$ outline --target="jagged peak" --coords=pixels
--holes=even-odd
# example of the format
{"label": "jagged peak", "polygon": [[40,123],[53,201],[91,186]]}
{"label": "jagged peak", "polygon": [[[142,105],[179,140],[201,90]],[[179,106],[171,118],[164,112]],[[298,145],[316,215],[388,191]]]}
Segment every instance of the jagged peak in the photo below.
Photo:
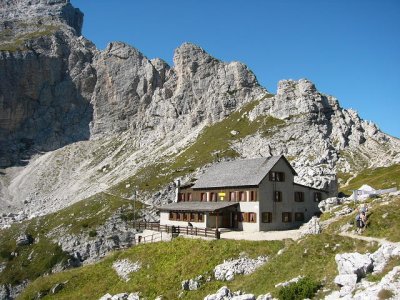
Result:
{"label": "jagged peak", "polygon": [[135,57],[139,59],[144,59],[148,60],[142,52],[141,52],[136,48],[124,42],[118,41],[114,41],[116,42],[109,42],[107,46],[103,52],[107,54],[108,55],[112,55],[118,57],[122,59],[127,59],[131,57]]}
{"label": "jagged peak", "polygon": [[190,65],[192,63],[205,64],[213,62],[218,62],[218,60],[209,54],[202,48],[196,45],[191,43],[185,42],[179,47],[175,50],[173,60],[176,67],[180,68],[186,65]]}

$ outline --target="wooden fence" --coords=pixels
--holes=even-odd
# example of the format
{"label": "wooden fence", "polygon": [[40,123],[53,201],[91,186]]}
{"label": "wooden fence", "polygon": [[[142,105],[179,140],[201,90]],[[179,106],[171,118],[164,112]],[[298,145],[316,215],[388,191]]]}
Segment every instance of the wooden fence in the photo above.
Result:
{"label": "wooden fence", "polygon": [[202,228],[183,226],[174,226],[162,225],[158,222],[136,222],[135,227],[138,229],[142,230],[146,229],[151,230],[162,232],[170,233],[174,236],[181,234],[208,237],[213,238],[220,239],[220,233],[217,229],[211,228]]}

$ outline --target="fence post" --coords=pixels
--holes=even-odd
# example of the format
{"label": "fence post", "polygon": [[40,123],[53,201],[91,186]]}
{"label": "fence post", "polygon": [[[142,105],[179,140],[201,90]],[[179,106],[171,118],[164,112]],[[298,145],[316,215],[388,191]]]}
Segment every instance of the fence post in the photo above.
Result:
{"label": "fence post", "polygon": [[216,239],[220,239],[220,233],[218,229],[216,229],[215,234]]}

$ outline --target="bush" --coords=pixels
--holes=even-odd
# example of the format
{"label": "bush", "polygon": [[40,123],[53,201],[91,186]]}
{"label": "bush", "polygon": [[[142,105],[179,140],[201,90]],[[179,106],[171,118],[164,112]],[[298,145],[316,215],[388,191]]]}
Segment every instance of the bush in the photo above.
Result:
{"label": "bush", "polygon": [[97,236],[97,231],[93,230],[92,230],[90,231],[89,232],[89,237],[93,237]]}
{"label": "bush", "polygon": [[281,300],[302,300],[308,298],[312,298],[320,287],[320,283],[315,281],[308,277],[304,277],[297,282],[289,285],[280,289],[277,297]]}
{"label": "bush", "polygon": [[393,297],[394,295],[394,294],[391,290],[383,289],[379,291],[378,295],[378,299],[381,300],[389,299]]}

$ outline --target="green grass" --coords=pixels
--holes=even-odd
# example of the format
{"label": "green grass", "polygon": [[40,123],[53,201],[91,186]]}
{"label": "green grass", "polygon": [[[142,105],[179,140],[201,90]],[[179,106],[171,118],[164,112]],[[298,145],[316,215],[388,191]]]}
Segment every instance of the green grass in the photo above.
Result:
{"label": "green grass", "polygon": [[[131,202],[108,194],[101,193],[84,200],[83,200],[55,213],[20,223],[13,224],[9,229],[0,230],[0,263],[6,263],[6,267],[4,271],[0,273],[0,284],[8,283],[15,284],[19,283],[26,279],[32,280],[50,271],[58,263],[64,264],[69,257],[58,245],[53,242],[49,234],[57,228],[63,228],[63,232],[73,234],[84,233],[91,237],[96,237],[96,228],[104,223],[117,209],[121,209],[125,215],[131,215]],[[22,232],[31,235],[34,239],[34,244],[23,246],[17,246],[15,240]],[[10,254],[14,252],[19,254],[16,257]],[[140,203],[137,203],[137,209],[141,208]]]}
{"label": "green grass", "polygon": [[384,189],[394,187],[400,187],[400,164],[395,164],[389,167],[383,167],[372,169],[366,169],[360,172],[357,177],[353,178],[349,183],[350,184],[339,189],[346,194],[351,194],[353,190],[357,189],[363,185],[363,184],[367,184],[371,186],[376,189]]}
{"label": "green grass", "polygon": [[[207,294],[214,293],[223,285],[227,285],[232,290],[240,290],[258,295],[273,292],[276,296],[278,291],[273,285],[300,275],[309,276],[312,280],[320,281],[323,277],[330,284],[335,276],[337,267],[334,258],[336,253],[358,251],[362,253],[375,250],[376,246],[360,241],[338,236],[323,235],[311,236],[299,242],[281,241],[249,241],[219,240],[209,241],[178,238],[169,243],[165,242],[141,245],[127,250],[113,253],[99,263],[37,279],[24,292],[19,299],[31,299],[40,291],[45,292],[57,283],[68,281],[64,289],[55,295],[48,295],[45,299],[96,299],[107,293],[115,294],[122,292],[141,292],[142,297],[153,299],[159,295],[163,295],[165,299],[177,299],[181,291],[181,281],[201,275],[211,276],[213,268],[225,259],[236,258],[245,251],[252,258],[262,255],[267,255],[272,257],[269,262],[250,275],[237,275],[232,282],[224,282],[213,280],[202,285],[199,290],[183,292],[181,299],[203,299]],[[138,261],[142,263],[142,268],[136,273],[131,274],[130,280],[126,282],[117,277],[111,266],[114,261],[126,258],[134,262]],[[274,254],[285,245],[286,251],[278,256]]]}
{"label": "green grass", "polygon": [[[31,299],[39,291],[49,290],[55,283],[69,280],[65,288],[52,299],[96,299],[108,292],[114,294],[124,291],[135,292],[140,291],[143,297],[152,299],[161,294],[167,299],[177,299],[181,289],[181,280],[192,278],[200,274],[210,273],[216,264],[222,263],[224,259],[235,258],[242,252],[246,252],[251,258],[260,255],[270,255],[275,253],[284,246],[282,242],[264,242],[230,241],[222,240],[206,241],[194,239],[186,239],[178,238],[169,243],[164,242],[137,246],[128,250],[114,253],[100,263],[38,279],[38,280],[28,287],[19,299]],[[127,283],[119,278],[111,267],[114,260],[127,258],[134,262],[139,260],[143,266],[138,272],[133,274]],[[191,293],[187,292],[182,299],[193,299]],[[50,295],[44,299],[51,299]]]}
{"label": "green grass", "polygon": [[58,29],[59,31],[59,26],[51,25],[39,25],[36,31],[25,33],[16,37],[11,41],[7,41],[10,36],[10,31],[4,31],[0,36],[0,51],[7,51],[14,52],[20,50],[26,50],[25,43],[30,40],[37,39],[41,37],[53,35]]}
{"label": "green grass", "polygon": [[368,225],[363,235],[381,238],[385,238],[393,242],[400,242],[400,197],[396,197],[387,205],[380,205],[380,203],[375,204],[372,210],[367,214],[368,218]]}
{"label": "green grass", "polygon": [[[283,126],[284,121],[270,117],[260,117],[251,122],[248,117],[248,114],[260,101],[253,101],[243,106],[240,110],[233,113],[228,117],[221,121],[205,128],[195,142],[175,157],[164,157],[163,161],[151,164],[138,171],[136,175],[129,178],[123,181],[111,188],[111,192],[121,195],[125,195],[132,193],[133,189],[127,190],[125,185],[129,184],[132,188],[136,186],[142,191],[148,191],[153,192],[174,181],[175,178],[187,175],[193,172],[198,168],[210,163],[216,162],[218,159],[229,158],[235,158],[240,155],[230,147],[232,143],[258,132],[262,134],[270,134],[279,126]],[[238,132],[235,136],[230,133],[234,130]]]}
{"label": "green grass", "polygon": [[[393,242],[400,242],[400,196],[392,197],[386,196],[383,198],[368,201],[370,208],[367,214],[368,221],[367,226],[361,235],[379,238],[384,238]],[[356,209],[353,213],[346,215],[329,225],[325,232],[331,234],[339,233],[341,227],[346,224],[354,223],[355,218],[357,212]],[[390,202],[382,203],[383,199],[390,200]],[[355,224],[350,229],[355,229]]]}

